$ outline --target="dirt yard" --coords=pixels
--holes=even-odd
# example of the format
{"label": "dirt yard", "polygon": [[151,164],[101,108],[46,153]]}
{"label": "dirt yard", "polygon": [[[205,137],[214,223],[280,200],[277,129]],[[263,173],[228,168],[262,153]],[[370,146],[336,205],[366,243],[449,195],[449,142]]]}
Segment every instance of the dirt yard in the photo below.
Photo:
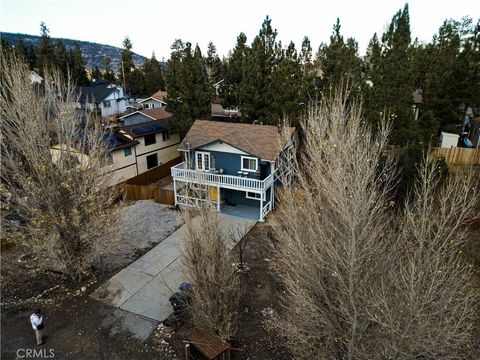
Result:
{"label": "dirt yard", "polygon": [[[2,256],[2,309],[1,318],[2,330],[1,359],[16,359],[18,349],[53,349],[56,359],[161,359],[183,359],[183,340],[187,339],[191,331],[191,325],[187,322],[174,332],[168,331],[161,325],[156,328],[145,342],[141,342],[120,326],[114,315],[115,310],[93,299],[89,296],[110,274],[106,274],[104,279],[93,277],[80,287],[72,287],[53,274],[41,274],[32,272],[30,268],[33,259],[21,255],[22,247],[4,250]],[[270,254],[266,244],[271,229],[270,222],[256,225],[242,241],[246,241],[245,260],[250,270],[242,274],[243,284],[241,303],[239,310],[239,328],[235,345],[240,350],[233,353],[232,360],[288,360],[293,358],[282,344],[282,340],[269,330],[268,323],[272,313],[277,312],[279,307],[277,295],[281,290],[272,274]],[[45,314],[45,327],[46,344],[35,348],[33,332],[29,325],[28,316],[34,308],[42,308]],[[474,240],[466,253],[468,261],[476,267],[476,272],[480,280],[480,222],[471,226],[471,236]]]}

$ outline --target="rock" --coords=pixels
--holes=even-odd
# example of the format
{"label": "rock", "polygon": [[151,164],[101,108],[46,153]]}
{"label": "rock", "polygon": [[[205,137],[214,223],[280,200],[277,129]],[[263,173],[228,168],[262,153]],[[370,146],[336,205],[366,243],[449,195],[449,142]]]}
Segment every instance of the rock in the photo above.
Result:
{"label": "rock", "polygon": [[82,286],[81,289],[82,292],[85,292],[86,291],[86,287],[84,286]]}

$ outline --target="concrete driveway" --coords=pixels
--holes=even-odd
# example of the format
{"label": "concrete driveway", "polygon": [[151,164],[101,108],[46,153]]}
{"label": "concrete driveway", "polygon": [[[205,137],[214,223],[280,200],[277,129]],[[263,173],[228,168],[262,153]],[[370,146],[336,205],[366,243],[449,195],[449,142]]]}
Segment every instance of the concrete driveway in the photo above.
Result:
{"label": "concrete driveway", "polygon": [[[147,318],[158,321],[164,321],[173,310],[168,300],[171,295],[178,290],[180,283],[187,281],[181,270],[181,260],[180,256],[183,242],[184,225],[150,251],[112,277],[95,291],[91,296],[108,304]],[[226,234],[232,229],[236,229],[238,237],[234,243],[228,244],[231,248],[253,227],[256,221],[249,219],[219,213],[219,218],[222,231]]]}

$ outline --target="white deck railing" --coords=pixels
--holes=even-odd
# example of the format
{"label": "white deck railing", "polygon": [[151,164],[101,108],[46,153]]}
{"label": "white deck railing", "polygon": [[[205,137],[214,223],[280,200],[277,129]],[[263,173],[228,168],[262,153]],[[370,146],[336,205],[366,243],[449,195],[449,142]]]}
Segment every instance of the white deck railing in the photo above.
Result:
{"label": "white deck railing", "polygon": [[226,175],[220,174],[216,174],[188,169],[185,169],[185,162],[183,162],[171,168],[171,173],[174,180],[196,183],[208,185],[218,186],[235,190],[243,190],[255,192],[263,192],[271,186],[273,181],[273,177],[271,174],[263,180],[253,179],[245,177]]}

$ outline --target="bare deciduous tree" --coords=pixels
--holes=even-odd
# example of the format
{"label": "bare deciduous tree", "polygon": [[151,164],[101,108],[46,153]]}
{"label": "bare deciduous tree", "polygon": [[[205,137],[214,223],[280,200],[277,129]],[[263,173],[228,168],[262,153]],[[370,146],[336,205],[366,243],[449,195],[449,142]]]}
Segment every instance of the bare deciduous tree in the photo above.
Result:
{"label": "bare deciduous tree", "polygon": [[185,226],[183,256],[184,273],[193,285],[191,309],[195,326],[210,328],[217,331],[223,338],[228,339],[236,332],[236,315],[240,293],[239,280],[232,265],[233,259],[229,252],[227,234],[221,231],[218,216],[210,206],[206,207],[198,211],[188,210],[184,212]]}
{"label": "bare deciduous tree", "polygon": [[299,358],[373,359],[378,358],[459,358],[471,339],[472,310],[476,309],[473,294],[468,282],[470,272],[459,262],[458,251],[464,237],[460,227],[472,213],[472,201],[468,201],[468,196],[475,198],[474,190],[468,190],[458,179],[450,181],[444,190],[437,194],[436,165],[425,165],[422,169],[413,202],[406,205],[404,213],[395,213],[390,198],[396,182],[395,160],[386,149],[389,127],[384,121],[375,135],[362,120],[360,104],[347,98],[344,92],[338,92],[334,97],[324,101],[318,108],[312,108],[304,125],[304,150],[301,165],[297,165],[295,187],[283,189],[275,219],[274,264],[285,291],[281,296],[283,307],[273,324],[285,338],[294,355]]}
{"label": "bare deciduous tree", "polygon": [[12,195],[14,208],[27,219],[25,227],[18,233],[31,248],[41,267],[62,272],[75,281],[81,281],[84,274],[88,271],[93,257],[98,251],[108,249],[104,234],[112,228],[118,218],[118,211],[113,211],[110,207],[119,190],[108,186],[109,175],[105,170],[109,149],[105,146],[103,129],[87,114],[78,118],[77,101],[72,84],[53,73],[46,74],[43,88],[34,87],[29,81],[27,69],[19,59],[2,54],[0,62],[2,81],[0,96],[2,142],[1,146],[2,160],[2,184]]}

